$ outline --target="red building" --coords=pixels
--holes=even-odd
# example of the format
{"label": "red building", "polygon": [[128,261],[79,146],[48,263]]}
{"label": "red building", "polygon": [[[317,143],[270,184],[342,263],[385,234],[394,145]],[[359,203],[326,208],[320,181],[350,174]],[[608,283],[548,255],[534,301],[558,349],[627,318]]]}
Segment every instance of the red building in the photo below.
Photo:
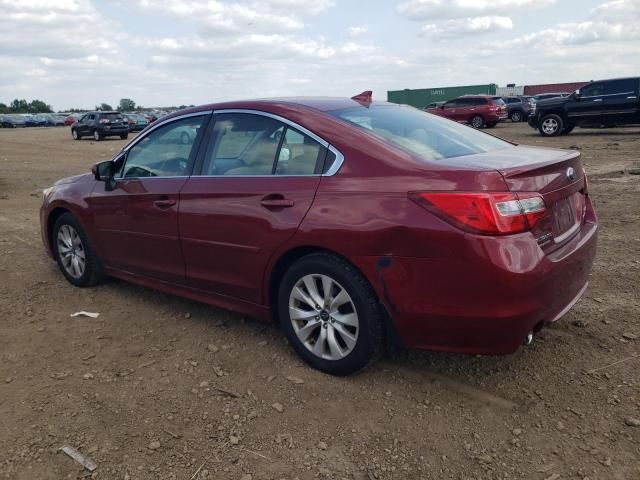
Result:
{"label": "red building", "polygon": [[585,85],[590,82],[574,82],[572,83],[555,83],[549,84],[527,85],[524,88],[524,95],[532,96],[538,94],[549,93],[566,92],[571,93]]}

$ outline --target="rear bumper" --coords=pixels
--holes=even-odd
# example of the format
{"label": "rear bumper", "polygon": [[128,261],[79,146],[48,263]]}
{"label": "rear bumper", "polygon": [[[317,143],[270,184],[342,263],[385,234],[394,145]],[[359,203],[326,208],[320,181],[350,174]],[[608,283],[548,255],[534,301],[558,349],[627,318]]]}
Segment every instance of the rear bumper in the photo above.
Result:
{"label": "rear bumper", "polygon": [[543,253],[532,234],[528,233],[506,237],[489,237],[465,235],[465,250],[444,260],[398,257],[387,257],[386,267],[381,270],[379,261],[373,266],[364,266],[367,275],[375,280],[374,286],[393,320],[398,334],[406,347],[413,348],[479,354],[506,354],[514,352],[523,342],[527,334],[561,318],[580,298],[586,289],[596,251],[597,237],[597,225],[592,209],[580,231],[564,245],[550,254]]}
{"label": "rear bumper", "polygon": [[105,128],[98,129],[99,133],[104,136],[119,135],[125,134],[129,133],[129,129],[128,126],[124,126],[126,127],[121,127],[111,128],[107,129]]}

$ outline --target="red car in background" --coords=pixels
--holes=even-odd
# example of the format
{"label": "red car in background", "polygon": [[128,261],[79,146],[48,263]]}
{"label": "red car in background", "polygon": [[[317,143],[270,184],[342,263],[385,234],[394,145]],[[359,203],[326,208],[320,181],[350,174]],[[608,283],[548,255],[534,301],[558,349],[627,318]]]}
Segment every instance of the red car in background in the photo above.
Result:
{"label": "red car in background", "polygon": [[426,108],[427,112],[453,120],[463,123],[469,124],[475,128],[480,128],[484,127],[493,128],[497,123],[507,119],[507,108],[505,102],[500,97],[485,95],[467,95],[450,100],[439,106]]}
{"label": "red car in background", "polygon": [[81,116],[85,114],[82,113],[74,113],[64,118],[64,125],[66,126],[70,126],[76,123]]}
{"label": "red car in background", "polygon": [[585,293],[596,249],[597,224],[579,151],[520,146],[415,109],[358,96],[353,98],[300,98],[228,102],[197,107],[166,115],[137,136],[111,160],[94,165],[93,172],[61,180],[44,191],[40,215],[42,240],[68,282],[79,287],[94,285],[111,276],[279,323],[294,349],[309,365],[332,374],[346,375],[366,366],[387,341],[397,340],[407,347],[470,353],[506,354],[531,341],[535,332],[564,315]]}

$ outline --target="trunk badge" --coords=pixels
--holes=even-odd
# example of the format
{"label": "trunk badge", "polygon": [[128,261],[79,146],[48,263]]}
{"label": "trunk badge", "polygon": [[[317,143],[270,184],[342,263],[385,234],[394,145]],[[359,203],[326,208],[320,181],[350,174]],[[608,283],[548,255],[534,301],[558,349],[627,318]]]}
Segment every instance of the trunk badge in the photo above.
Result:
{"label": "trunk badge", "polygon": [[569,181],[573,181],[577,178],[576,177],[575,171],[573,167],[569,167],[566,171],[566,176]]}

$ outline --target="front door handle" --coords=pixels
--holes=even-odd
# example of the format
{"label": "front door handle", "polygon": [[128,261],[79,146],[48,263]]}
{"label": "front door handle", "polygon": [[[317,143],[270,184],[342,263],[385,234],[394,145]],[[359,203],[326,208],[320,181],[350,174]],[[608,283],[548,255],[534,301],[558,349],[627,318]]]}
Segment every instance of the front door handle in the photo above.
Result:
{"label": "front door handle", "polygon": [[280,194],[266,195],[261,201],[262,206],[269,209],[274,208],[288,208],[294,206],[294,200],[284,198],[284,196]]}
{"label": "front door handle", "polygon": [[166,198],[168,199],[162,199],[156,200],[153,202],[154,206],[155,206],[160,209],[166,209],[171,208],[171,207],[176,205],[176,200]]}

